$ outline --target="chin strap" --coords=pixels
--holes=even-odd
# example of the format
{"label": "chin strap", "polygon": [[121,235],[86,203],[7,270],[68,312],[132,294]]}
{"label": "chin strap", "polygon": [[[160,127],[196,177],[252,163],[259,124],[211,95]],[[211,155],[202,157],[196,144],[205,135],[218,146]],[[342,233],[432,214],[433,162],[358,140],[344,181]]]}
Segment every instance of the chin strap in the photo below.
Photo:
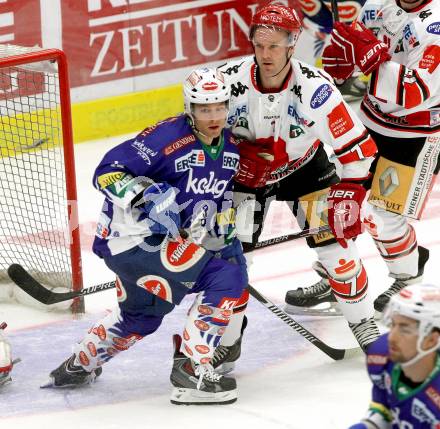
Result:
{"label": "chin strap", "polygon": [[417,343],[417,353],[413,358],[406,362],[400,364],[402,368],[408,367],[417,362],[422,358],[440,348],[440,338],[437,343],[437,344],[430,348],[426,350],[423,350],[421,346],[423,341],[425,337],[419,336]]}

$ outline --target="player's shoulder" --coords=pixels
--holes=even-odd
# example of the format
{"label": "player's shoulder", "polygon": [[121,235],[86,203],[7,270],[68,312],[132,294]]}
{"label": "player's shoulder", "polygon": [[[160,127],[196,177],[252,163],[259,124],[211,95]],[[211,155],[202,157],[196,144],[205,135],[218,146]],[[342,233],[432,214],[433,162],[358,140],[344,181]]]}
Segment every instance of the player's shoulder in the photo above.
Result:
{"label": "player's shoulder", "polygon": [[327,110],[342,102],[342,97],[339,91],[334,84],[332,78],[323,70],[302,62],[295,59],[296,60],[292,60],[293,75],[294,73],[292,90],[299,99],[304,109],[309,110],[312,112],[319,110]]}
{"label": "player's shoulder", "polygon": [[227,83],[231,84],[250,75],[250,70],[254,62],[253,56],[247,56],[239,59],[233,60],[218,66],[218,70],[220,70],[224,75]]}
{"label": "player's shoulder", "polygon": [[382,371],[387,365],[390,361],[389,359],[388,346],[388,334],[382,334],[379,338],[369,345],[366,355],[368,369],[369,373],[374,372]]}
{"label": "player's shoulder", "polygon": [[151,148],[154,152],[162,152],[166,157],[173,153],[178,152],[192,145],[196,142],[196,138],[189,123],[186,114],[180,115],[163,120],[150,127],[145,128],[142,132],[138,134],[134,140],[134,144],[139,146]]}
{"label": "player's shoulder", "polygon": [[424,7],[410,14],[411,18],[410,22],[404,27],[404,36],[407,41],[409,37],[418,38],[433,38],[434,40],[440,37],[440,0],[432,0],[424,5]]}

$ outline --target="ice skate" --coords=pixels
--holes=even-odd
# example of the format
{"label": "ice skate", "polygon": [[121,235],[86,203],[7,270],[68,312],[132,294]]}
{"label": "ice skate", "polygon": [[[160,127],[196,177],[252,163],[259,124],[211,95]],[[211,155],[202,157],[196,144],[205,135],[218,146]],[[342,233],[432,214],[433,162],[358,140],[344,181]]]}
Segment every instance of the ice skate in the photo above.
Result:
{"label": "ice skate", "polygon": [[211,363],[217,373],[222,374],[226,374],[232,371],[235,367],[235,363],[239,358],[241,354],[241,345],[242,341],[243,333],[246,328],[247,324],[247,318],[248,317],[244,316],[242,325],[241,330],[241,335],[235,342],[232,346],[227,346],[219,345],[216,349],[212,359]]}
{"label": "ice skate", "polygon": [[74,365],[75,355],[72,355],[57,368],[51,372],[49,381],[42,385],[41,388],[69,388],[82,386],[92,384],[98,376],[100,376],[102,372],[102,368],[100,367],[90,372],[86,371],[80,366]]}
{"label": "ice skate", "polygon": [[237,388],[235,379],[230,377],[225,377],[217,373],[210,364],[200,365],[196,364],[189,358],[179,351],[183,339],[178,335],[174,335],[173,340],[175,349],[174,356],[174,362],[170,378],[173,388],[171,396],[171,403],[179,405],[199,405],[222,404],[229,404],[237,401]]}
{"label": "ice skate", "polygon": [[380,335],[380,333],[376,323],[373,317],[359,323],[349,323],[349,326],[361,348],[366,351],[370,343],[374,342]]}
{"label": "ice skate", "polygon": [[286,302],[285,311],[290,314],[317,316],[341,316],[342,313],[338,306],[337,301],[332,292],[329,283],[327,274],[323,266],[318,262],[314,262],[313,268],[321,278],[318,282],[309,287],[303,288],[301,287],[295,290],[291,290],[286,293],[285,302]]}
{"label": "ice skate", "polygon": [[429,258],[429,250],[421,246],[418,247],[419,253],[419,259],[418,263],[419,267],[417,275],[412,277],[397,278],[391,286],[384,292],[378,296],[374,302],[374,307],[377,312],[383,312],[391,297],[396,294],[402,289],[407,286],[421,281],[423,274],[425,265]]}

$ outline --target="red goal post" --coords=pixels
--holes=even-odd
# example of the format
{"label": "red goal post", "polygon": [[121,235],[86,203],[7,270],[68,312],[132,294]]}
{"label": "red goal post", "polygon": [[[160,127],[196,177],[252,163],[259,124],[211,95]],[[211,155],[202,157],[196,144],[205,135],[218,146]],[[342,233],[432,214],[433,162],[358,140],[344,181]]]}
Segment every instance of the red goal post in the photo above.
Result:
{"label": "red goal post", "polygon": [[[56,49],[25,48],[13,45],[0,45],[0,280],[6,281],[5,270],[13,263],[21,264],[39,281],[50,287],[64,287],[77,291],[82,289],[81,258],[71,112],[67,61],[64,53]],[[84,312],[83,300],[76,299],[72,306],[73,313]]]}

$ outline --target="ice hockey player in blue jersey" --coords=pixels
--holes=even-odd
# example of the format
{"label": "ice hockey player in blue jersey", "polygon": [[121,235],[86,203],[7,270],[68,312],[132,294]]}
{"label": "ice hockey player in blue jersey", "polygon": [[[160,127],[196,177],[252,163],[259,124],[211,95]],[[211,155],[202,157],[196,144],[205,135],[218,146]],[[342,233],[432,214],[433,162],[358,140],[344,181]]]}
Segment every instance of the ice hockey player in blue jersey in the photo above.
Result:
{"label": "ice hockey player in blue jersey", "polygon": [[392,296],[383,319],[390,328],[389,333],[382,336],[369,347],[367,358],[368,371],[373,384],[372,401],[366,416],[362,421],[350,427],[350,429],[436,429],[440,427],[440,287],[426,284],[414,284],[401,290],[399,294]]}
{"label": "ice hockey player in blue jersey", "polygon": [[94,178],[94,186],[106,196],[92,249],[117,276],[119,311],[110,314],[95,324],[80,343],[75,346],[73,355],[50,374],[50,381],[45,387],[71,387],[91,383],[102,371],[101,366],[115,356],[158,329],[164,317],[189,293],[198,293],[190,310],[182,337],[174,335],[174,363],[170,378],[173,386],[171,402],[178,404],[232,403],[237,399],[236,379],[223,376],[214,370],[214,354],[236,305],[242,304],[247,279],[246,264],[240,242],[234,236],[234,209],[232,205],[232,179],[239,166],[237,142],[229,130],[224,129],[228,110],[230,93],[220,72],[206,68],[193,71],[184,82],[185,114],[162,121],[109,151],[98,166]]}

